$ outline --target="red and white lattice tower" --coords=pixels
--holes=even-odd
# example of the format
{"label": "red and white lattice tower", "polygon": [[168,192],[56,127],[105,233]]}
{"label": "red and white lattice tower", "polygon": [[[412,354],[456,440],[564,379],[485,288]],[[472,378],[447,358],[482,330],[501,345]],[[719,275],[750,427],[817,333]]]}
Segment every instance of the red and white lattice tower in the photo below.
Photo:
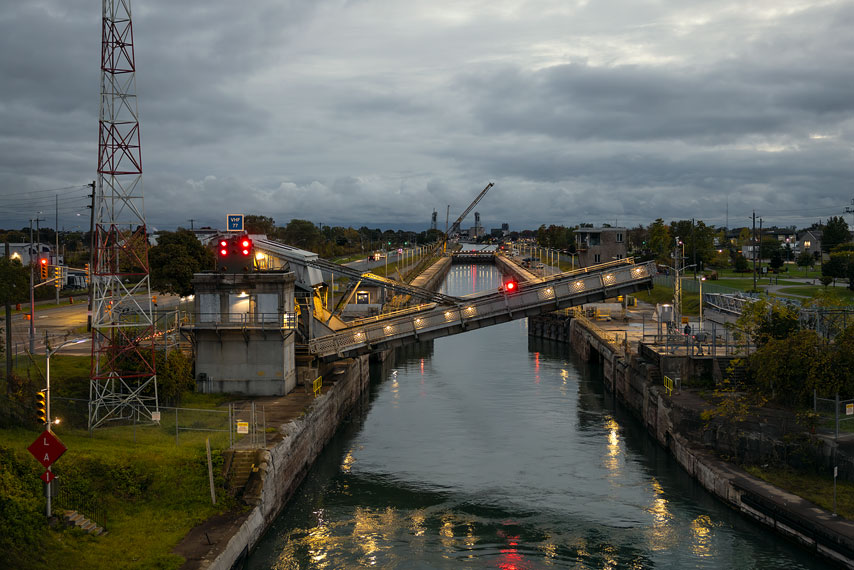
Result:
{"label": "red and white lattice tower", "polygon": [[92,363],[90,379],[89,430],[94,429],[108,421],[133,419],[149,420],[158,409],[156,375],[154,361],[154,325],[150,290],[147,233],[143,206],[141,149],[136,94],[134,49],[130,0],[102,0],[101,94],[99,119],[98,182],[95,196],[92,280]]}

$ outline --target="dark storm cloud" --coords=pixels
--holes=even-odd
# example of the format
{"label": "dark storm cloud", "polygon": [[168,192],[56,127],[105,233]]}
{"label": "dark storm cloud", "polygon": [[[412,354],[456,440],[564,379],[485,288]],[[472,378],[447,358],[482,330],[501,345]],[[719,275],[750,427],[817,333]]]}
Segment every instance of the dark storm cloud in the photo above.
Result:
{"label": "dark storm cloud", "polygon": [[[801,223],[838,214],[851,201],[854,77],[850,63],[854,57],[854,3],[789,0],[750,4],[723,1],[661,2],[526,2],[519,0],[444,2],[378,0],[268,1],[241,3],[134,1],[134,32],[147,216],[153,226],[221,224],[227,212],[268,214],[282,224],[295,217],[326,223],[363,225],[428,223],[433,209],[454,219],[489,181],[497,183],[478,208],[488,228],[506,221],[516,228],[552,223],[646,223],[654,219],[707,218],[717,225],[757,207],[782,222]],[[82,0],[44,0],[5,5],[0,21],[0,194],[86,183],[95,177],[99,86],[100,8]]]}

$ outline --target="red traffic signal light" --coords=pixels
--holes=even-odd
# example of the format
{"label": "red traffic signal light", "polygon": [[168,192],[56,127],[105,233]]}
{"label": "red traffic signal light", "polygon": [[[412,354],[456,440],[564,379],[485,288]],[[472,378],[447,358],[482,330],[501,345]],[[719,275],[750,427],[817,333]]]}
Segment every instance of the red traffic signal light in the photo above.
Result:
{"label": "red traffic signal light", "polygon": [[46,280],[48,277],[48,261],[46,258],[42,258],[39,260],[40,266],[40,275],[42,280]]}
{"label": "red traffic signal light", "polygon": [[254,245],[252,239],[245,234],[236,236],[220,238],[217,242],[218,260],[218,271],[231,273],[246,272],[254,269],[253,251]]}
{"label": "red traffic signal light", "polygon": [[510,278],[510,279],[505,280],[503,284],[500,288],[500,290],[506,293],[511,293],[515,292],[518,288],[518,282],[514,279]]}

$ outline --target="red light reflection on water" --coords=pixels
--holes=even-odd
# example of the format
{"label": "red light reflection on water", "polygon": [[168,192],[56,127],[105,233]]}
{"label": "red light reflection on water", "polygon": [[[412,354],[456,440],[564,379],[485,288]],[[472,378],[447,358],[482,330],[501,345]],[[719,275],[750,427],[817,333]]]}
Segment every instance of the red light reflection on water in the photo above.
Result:
{"label": "red light reflection on water", "polygon": [[500,556],[497,562],[497,567],[503,570],[521,570],[534,567],[530,563],[525,560],[523,556],[519,553],[517,548],[519,543],[519,536],[506,536],[507,547],[500,550]]}

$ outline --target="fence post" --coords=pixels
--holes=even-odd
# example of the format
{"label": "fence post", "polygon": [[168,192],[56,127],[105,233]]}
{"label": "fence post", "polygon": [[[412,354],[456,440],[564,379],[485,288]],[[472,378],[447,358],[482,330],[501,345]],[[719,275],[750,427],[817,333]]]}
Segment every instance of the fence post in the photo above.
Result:
{"label": "fence post", "polygon": [[838,391],[835,396],[835,439],[838,440],[839,432],[839,396]]}
{"label": "fence post", "polygon": [[178,426],[178,409],[176,405],[175,412],[175,424],[176,434],[175,438],[176,442],[176,446],[178,446],[179,445],[178,438],[179,431]]}

